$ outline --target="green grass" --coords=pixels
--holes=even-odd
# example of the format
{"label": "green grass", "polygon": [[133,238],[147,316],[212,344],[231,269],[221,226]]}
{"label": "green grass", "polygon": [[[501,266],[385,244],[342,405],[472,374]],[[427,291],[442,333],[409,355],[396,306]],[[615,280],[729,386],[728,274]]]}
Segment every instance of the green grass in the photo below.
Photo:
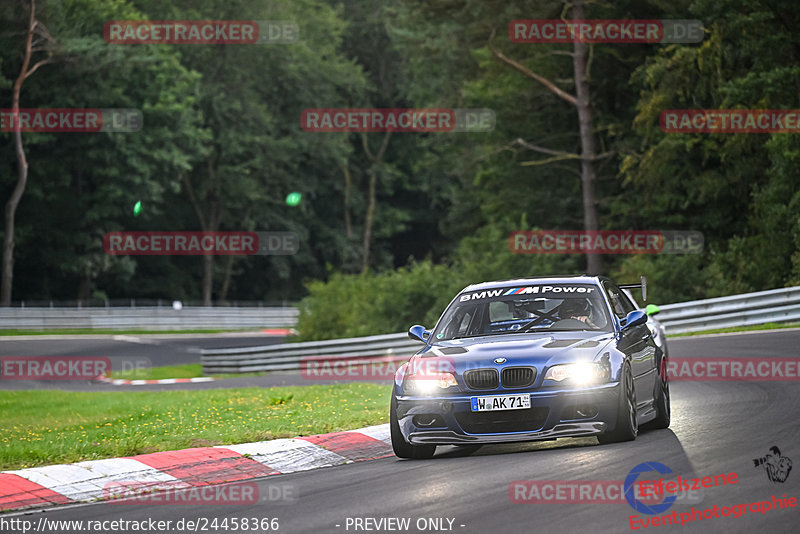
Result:
{"label": "green grass", "polygon": [[781,323],[766,323],[759,325],[755,325],[706,330],[694,332],[677,334],[670,334],[666,337],[681,337],[702,335],[711,334],[723,333],[744,332],[751,331],[768,330],[800,327],[800,323],[791,323],[787,324]]}
{"label": "green grass", "polygon": [[239,373],[204,375],[202,371],[202,364],[187,364],[183,365],[162,366],[141,370],[134,369],[123,371],[113,371],[108,378],[117,379],[146,380],[152,380],[176,378],[191,378],[207,376],[211,376],[217,379],[257,376],[265,374],[265,372]]}
{"label": "green grass", "polygon": [[185,365],[179,365],[156,367],[140,370],[115,371],[109,374],[109,378],[118,379],[158,379],[181,378],[189,378],[202,377],[202,364],[187,364]]}
{"label": "green grass", "polygon": [[241,443],[338,431],[388,422],[390,385],[351,383],[347,384],[268,388],[253,388],[151,392],[0,391],[0,469],[4,470],[196,447]]}
{"label": "green grass", "polygon": [[90,329],[61,329],[39,330],[11,329],[6,329],[0,330],[0,336],[41,335],[121,335],[144,334],[207,334],[233,332],[240,332],[253,331],[254,329],[243,330],[241,329],[204,329],[182,330],[127,330],[105,329]]}

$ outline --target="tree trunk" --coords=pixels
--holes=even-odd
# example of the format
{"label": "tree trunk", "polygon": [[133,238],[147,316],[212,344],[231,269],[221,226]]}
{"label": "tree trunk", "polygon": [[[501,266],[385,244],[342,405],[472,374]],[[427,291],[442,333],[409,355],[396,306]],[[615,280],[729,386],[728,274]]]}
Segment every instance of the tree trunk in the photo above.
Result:
{"label": "tree trunk", "polygon": [[[16,210],[26,186],[28,174],[28,164],[26,159],[21,137],[21,130],[14,133],[16,153],[18,165],[18,176],[17,183],[10,197],[5,206],[4,223],[3,263],[2,268],[2,285],[0,289],[0,305],[8,307],[11,303],[13,280],[15,218]],[[14,105],[13,110],[19,110],[19,98],[20,78],[14,87]]]}
{"label": "tree trunk", "polygon": [[374,156],[369,148],[366,134],[362,134],[362,145],[367,156],[372,162],[368,173],[369,179],[368,202],[365,218],[365,222],[363,240],[363,252],[362,273],[367,273],[369,266],[372,228],[374,223],[374,216],[376,205],[376,186],[378,169],[381,164],[391,136],[392,131],[387,131],[384,136],[381,146]]}
{"label": "tree trunk", "polygon": [[344,220],[346,235],[348,239],[352,238],[352,227],[349,209],[352,184],[352,178],[349,170],[349,166],[346,162],[342,168],[345,180],[344,189]]}
{"label": "tree trunk", "polygon": [[[493,30],[488,41],[487,45],[492,54],[501,61],[544,86],[558,97],[576,107],[578,113],[581,154],[577,155],[546,149],[518,139],[514,142],[532,150],[555,156],[547,160],[527,163],[539,165],[567,159],[581,159],[582,204],[583,208],[584,230],[595,231],[599,229],[597,210],[595,162],[599,157],[609,157],[610,152],[597,157],[594,139],[589,86],[586,73],[585,44],[576,40],[573,44],[573,67],[576,90],[574,95],[568,93],[559,88],[556,84],[533,71],[521,63],[506,56],[491,44],[497,32]],[[586,270],[588,274],[601,274],[603,268],[601,255],[587,254],[587,266]],[[579,20],[584,18],[583,0],[574,0],[572,20]]]}
{"label": "tree trunk", "polygon": [[[593,131],[593,123],[590,105],[590,93],[586,73],[585,44],[575,39],[574,44],[573,62],[576,91],[576,106],[578,114],[581,145],[581,172],[584,231],[597,231],[599,228],[597,212],[595,161],[595,145]],[[602,256],[595,254],[587,254],[587,273],[593,275],[602,274]],[[573,7],[573,19],[579,20],[584,18],[584,13],[582,0],[576,0]]]}
{"label": "tree trunk", "polygon": [[226,301],[229,290],[232,277],[232,273],[235,256],[230,255],[226,257],[224,269],[224,277],[222,286],[219,295],[219,299],[222,303]]}
{"label": "tree trunk", "polygon": [[[225,258],[225,261],[223,283],[219,293],[219,300],[223,302],[227,301],[227,298],[231,283],[234,264],[238,256],[230,255]],[[241,220],[240,228],[248,228],[252,208],[248,206]]]}
{"label": "tree trunk", "polygon": [[[184,174],[180,177],[184,184],[185,190],[194,209],[203,232],[214,232],[218,230],[222,219],[222,209],[215,192],[211,192],[208,204],[208,215],[206,216],[202,208],[195,192],[188,174]],[[212,306],[212,297],[214,266],[214,256],[206,253],[203,257],[203,275],[201,287],[203,302],[204,306]],[[210,158],[207,163],[207,170],[210,177],[216,178],[216,173],[214,168],[214,164]]]}
{"label": "tree trunk", "polygon": [[213,271],[214,265],[214,256],[210,254],[203,255],[203,273],[202,286],[203,306],[211,306],[212,304]]}
{"label": "tree trunk", "polygon": [[376,201],[376,190],[377,170],[376,165],[373,165],[369,172],[368,203],[365,217],[363,241],[363,252],[362,273],[366,273],[369,266],[371,237]]}
{"label": "tree trunk", "polygon": [[[0,306],[10,306],[12,297],[15,237],[15,216],[18,205],[26,187],[28,175],[28,165],[22,141],[21,129],[17,128],[14,134],[14,140],[18,169],[17,183],[5,206],[4,219],[4,233],[2,267],[2,280],[0,284]],[[35,0],[31,0],[31,7],[23,61],[20,73],[13,86],[12,101],[12,112],[18,112],[22,85],[24,81],[42,62],[36,65],[29,71],[29,67],[32,54],[32,41],[36,23],[35,18]]]}

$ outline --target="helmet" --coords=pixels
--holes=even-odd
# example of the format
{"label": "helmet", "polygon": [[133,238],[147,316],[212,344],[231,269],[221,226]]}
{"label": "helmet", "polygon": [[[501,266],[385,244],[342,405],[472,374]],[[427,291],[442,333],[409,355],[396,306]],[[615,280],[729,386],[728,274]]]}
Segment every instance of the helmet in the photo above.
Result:
{"label": "helmet", "polygon": [[584,316],[589,314],[589,304],[587,300],[583,298],[577,298],[573,299],[566,299],[560,304],[559,309],[560,316],[562,319],[574,316]]}

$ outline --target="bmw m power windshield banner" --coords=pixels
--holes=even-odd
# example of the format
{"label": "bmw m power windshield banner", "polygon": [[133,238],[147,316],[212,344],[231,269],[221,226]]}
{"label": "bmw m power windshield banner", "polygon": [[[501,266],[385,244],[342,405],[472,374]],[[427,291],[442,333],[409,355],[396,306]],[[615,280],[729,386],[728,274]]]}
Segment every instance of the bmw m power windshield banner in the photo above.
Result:
{"label": "bmw m power windshield banner", "polygon": [[586,285],[574,284],[576,285],[547,285],[525,286],[484,290],[460,295],[459,300],[462,302],[509,296],[522,295],[537,295],[547,298],[560,298],[566,295],[577,294],[587,295],[597,291],[597,288]]}

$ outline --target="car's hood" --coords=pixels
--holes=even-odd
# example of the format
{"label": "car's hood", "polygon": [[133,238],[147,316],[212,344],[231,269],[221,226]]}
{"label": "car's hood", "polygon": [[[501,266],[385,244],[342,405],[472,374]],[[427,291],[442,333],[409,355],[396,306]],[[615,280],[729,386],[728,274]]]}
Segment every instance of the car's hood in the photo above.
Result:
{"label": "car's hood", "polygon": [[459,339],[436,343],[426,348],[413,358],[423,360],[437,357],[451,361],[458,372],[479,366],[492,365],[497,358],[505,358],[504,365],[532,365],[539,367],[562,361],[591,360],[604,349],[614,338],[614,333],[604,332],[575,331],[526,334],[510,334]]}

